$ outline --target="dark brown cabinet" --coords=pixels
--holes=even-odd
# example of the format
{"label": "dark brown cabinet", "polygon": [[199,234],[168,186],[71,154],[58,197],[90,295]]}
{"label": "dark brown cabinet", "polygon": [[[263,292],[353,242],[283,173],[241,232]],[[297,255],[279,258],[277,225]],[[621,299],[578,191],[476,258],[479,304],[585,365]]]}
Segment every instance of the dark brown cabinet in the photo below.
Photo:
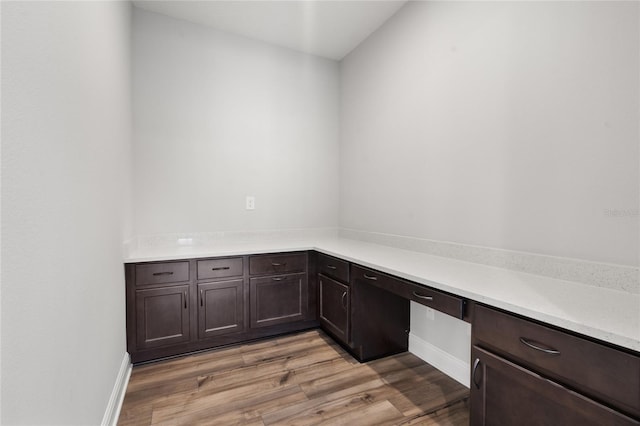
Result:
{"label": "dark brown cabinet", "polygon": [[637,421],[543,377],[534,372],[475,346],[471,349],[474,361],[471,380],[471,425],[520,425],[524,426],[553,425],[576,425],[587,426],[616,425],[639,425]]}
{"label": "dark brown cabinet", "polygon": [[198,334],[200,338],[212,337],[227,334],[240,332],[244,330],[244,297],[243,293],[244,283],[244,279],[238,279],[234,280],[198,284]]}
{"label": "dark brown cabinet", "polygon": [[348,283],[350,280],[350,266],[349,262],[319,253],[317,255],[317,269],[318,273],[328,277],[333,278],[343,283]]}
{"label": "dark brown cabinet", "polygon": [[183,285],[141,290],[135,291],[136,305],[136,333],[137,347],[143,349],[175,344],[189,341],[190,337],[189,304],[189,285]]}
{"label": "dark brown cabinet", "polygon": [[309,298],[308,259],[308,253],[304,252],[291,253],[255,255],[249,257],[250,291],[250,326],[254,329],[303,321],[309,319],[310,301],[316,298]]}
{"label": "dark brown cabinet", "polygon": [[408,350],[410,300],[472,323],[471,425],[640,425],[640,357],[638,353],[507,312],[392,275],[320,253],[294,252],[272,254],[131,264],[125,265],[127,300],[127,345],[134,363],[320,326],[362,362]]}
{"label": "dark brown cabinet", "polygon": [[352,264],[350,273],[351,279],[351,333],[350,340],[352,351],[359,360],[365,361],[407,351],[408,347],[408,336],[410,324],[410,301],[391,290],[396,284],[401,283],[399,279],[380,272]]}
{"label": "dark brown cabinet", "polygon": [[251,327],[256,328],[303,320],[307,317],[308,290],[306,273],[282,275],[256,278],[251,278],[250,283]]}
{"label": "dark brown cabinet", "polygon": [[127,310],[127,348],[133,362],[137,363],[280,334],[317,327],[315,277],[308,279],[309,253],[296,252],[247,256],[224,257],[161,262],[145,262],[125,265]]}
{"label": "dark brown cabinet", "polygon": [[249,272],[251,276],[260,275],[278,275],[282,274],[306,272],[307,268],[307,253],[288,253],[284,254],[270,254],[249,256]]}
{"label": "dark brown cabinet", "polygon": [[317,254],[319,321],[324,330],[331,335],[354,355],[361,362],[401,352],[408,351],[409,312],[409,300],[391,292],[387,287],[376,282],[378,278],[392,282],[394,278],[324,254]]}
{"label": "dark brown cabinet", "polygon": [[332,279],[321,274],[318,278],[319,298],[319,319],[323,328],[344,344],[349,344],[350,308],[350,291],[349,286]]}
{"label": "dark brown cabinet", "polygon": [[640,357],[631,353],[611,347],[523,318],[477,304],[474,310],[472,329],[471,416],[473,425],[506,424],[543,425],[547,424],[620,425],[640,424],[637,419],[640,412]]}

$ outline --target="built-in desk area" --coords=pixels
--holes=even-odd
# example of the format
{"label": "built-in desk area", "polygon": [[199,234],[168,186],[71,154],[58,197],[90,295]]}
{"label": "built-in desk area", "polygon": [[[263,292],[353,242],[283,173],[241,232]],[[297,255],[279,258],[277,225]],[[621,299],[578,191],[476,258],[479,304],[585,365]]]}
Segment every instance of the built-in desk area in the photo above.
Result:
{"label": "built-in desk area", "polygon": [[408,350],[410,300],[472,324],[471,391],[472,424],[539,424],[551,419],[556,424],[639,424],[640,412],[640,299],[638,295],[351,240],[337,238],[314,241],[271,241],[202,247],[156,248],[134,251],[126,260],[128,349],[135,363],[320,326],[361,361]]}

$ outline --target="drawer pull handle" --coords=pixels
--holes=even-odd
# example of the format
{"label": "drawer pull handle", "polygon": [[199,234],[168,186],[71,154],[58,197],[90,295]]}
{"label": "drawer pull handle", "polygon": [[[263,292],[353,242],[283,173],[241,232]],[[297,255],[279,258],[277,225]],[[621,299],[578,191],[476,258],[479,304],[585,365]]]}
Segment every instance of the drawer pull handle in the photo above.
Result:
{"label": "drawer pull handle", "polygon": [[530,341],[522,337],[520,337],[519,341],[528,347],[529,347],[547,354],[554,355],[560,355],[560,351],[554,349],[541,347],[534,344]]}
{"label": "drawer pull handle", "polygon": [[271,264],[273,267],[286,266],[287,262],[281,263],[272,262]]}
{"label": "drawer pull handle", "polygon": [[433,300],[433,297],[431,296],[427,296],[421,295],[415,291],[414,290],[413,294],[415,297],[426,300],[431,301]]}
{"label": "drawer pull handle", "polygon": [[203,290],[200,290],[200,305],[202,308],[203,304]]}
{"label": "drawer pull handle", "polygon": [[230,268],[229,266],[226,266],[222,267],[213,267],[212,270],[213,271],[225,270],[229,270]]}
{"label": "drawer pull handle", "polygon": [[283,277],[273,277],[272,280],[275,281],[282,281],[283,279]]}
{"label": "drawer pull handle", "polygon": [[345,299],[347,295],[347,292],[345,291],[342,296],[341,301],[342,305],[344,309],[347,309],[347,306],[345,304]]}
{"label": "drawer pull handle", "polygon": [[472,380],[477,389],[480,389],[480,384],[476,379],[476,373],[480,363],[479,357],[478,359],[477,357],[474,363],[472,371]]}
{"label": "drawer pull handle", "polygon": [[184,309],[187,309],[188,308],[187,301],[187,293],[185,290],[184,295]]}
{"label": "drawer pull handle", "polygon": [[336,270],[337,268],[336,266],[332,265],[327,265],[327,268],[332,270]]}
{"label": "drawer pull handle", "polygon": [[167,271],[165,272],[159,272],[153,273],[153,276],[158,276],[169,275],[173,275],[173,272],[171,271]]}
{"label": "drawer pull handle", "polygon": [[375,276],[371,276],[366,274],[366,273],[362,275],[364,276],[364,278],[369,280],[376,281],[378,278]]}

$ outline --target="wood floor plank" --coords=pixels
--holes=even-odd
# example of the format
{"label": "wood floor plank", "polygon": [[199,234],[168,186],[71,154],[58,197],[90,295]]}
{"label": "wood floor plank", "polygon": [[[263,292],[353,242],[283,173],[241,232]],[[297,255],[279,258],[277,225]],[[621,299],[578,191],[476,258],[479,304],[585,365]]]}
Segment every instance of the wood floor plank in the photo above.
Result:
{"label": "wood floor plank", "polygon": [[464,399],[447,406],[441,408],[434,412],[427,414],[421,414],[413,417],[409,417],[404,421],[398,424],[398,426],[412,426],[416,425],[425,426],[452,426],[469,425],[469,402],[468,398],[464,398]]}
{"label": "wood floor plank", "polygon": [[[348,389],[334,395],[328,395],[305,402],[291,406],[287,409],[280,410],[263,415],[264,425],[313,425],[325,423],[330,420],[335,424],[341,422],[343,418],[353,418],[355,414],[361,416],[369,406],[384,402],[393,408],[393,418],[400,420],[403,416],[388,400],[384,399],[385,386],[381,381],[377,380]],[[370,422],[373,417],[368,417]]]}
{"label": "wood floor plank", "polygon": [[390,400],[404,415],[409,416],[421,413],[428,413],[466,397],[469,391],[466,387],[451,379],[427,364],[426,368],[420,367],[413,370],[414,374],[406,377],[402,377],[395,373],[392,378],[388,377],[384,378],[385,382],[394,387],[398,392],[395,396],[390,396]]}
{"label": "wood floor plank", "polygon": [[[304,393],[296,386],[265,387],[260,384],[253,386],[245,386],[229,391],[211,395],[193,400],[181,406],[166,405],[161,409],[154,408],[152,416],[152,424],[163,424],[167,421],[174,420],[183,425],[191,424],[204,419],[245,418],[249,421],[253,416],[248,412],[261,413],[273,405],[286,407],[290,404],[306,399]],[[219,424],[225,424],[221,420]]]}
{"label": "wood floor plank", "polygon": [[393,424],[403,419],[402,414],[387,400],[377,402],[367,405],[364,407],[331,417],[320,423],[320,425],[338,425],[361,426],[370,426],[372,423],[372,419],[375,419],[375,425],[379,425]]}
{"label": "wood floor plank", "polygon": [[166,425],[268,425],[279,424],[296,425],[339,424],[358,425],[467,425],[469,420],[468,390],[409,352],[361,364],[319,329],[140,366],[134,367],[118,423],[122,426],[159,424]]}
{"label": "wood floor plank", "polygon": [[142,389],[132,389],[131,391],[127,390],[127,404],[134,406],[144,405],[152,402],[164,397],[179,394],[186,392],[192,392],[198,389],[198,380],[194,377],[186,377],[188,378],[174,380],[167,382],[162,382],[154,386],[146,387]]}
{"label": "wood floor plank", "polygon": [[225,356],[218,358],[215,357],[202,362],[195,362],[191,365],[182,365],[160,372],[152,372],[146,371],[142,374],[132,377],[127,390],[136,391],[150,388],[173,382],[177,380],[184,379],[196,376],[210,374],[216,371],[222,371],[242,366],[244,363],[241,356]]}
{"label": "wood floor plank", "polygon": [[125,402],[122,407],[118,421],[118,425],[125,426],[145,426],[151,424],[152,414],[152,404],[131,406]]}
{"label": "wood floor plank", "polygon": [[301,387],[305,392],[309,398],[314,398],[324,394],[333,393],[341,389],[347,388],[356,383],[373,378],[378,378],[382,380],[387,376],[399,372],[406,374],[412,374],[405,364],[401,362],[395,362],[391,358],[386,360],[381,360],[374,369],[370,365],[364,364],[360,364],[353,367],[348,374],[334,374],[323,377],[301,384]]}
{"label": "wood floor plank", "polygon": [[316,418],[317,421],[334,416],[326,412],[337,411],[341,408],[357,406],[361,402],[364,404],[370,404],[380,399],[389,389],[382,389],[386,386],[378,377],[366,382],[361,382],[332,393],[326,393],[294,405],[265,414],[263,417],[265,424],[304,423],[304,418]]}

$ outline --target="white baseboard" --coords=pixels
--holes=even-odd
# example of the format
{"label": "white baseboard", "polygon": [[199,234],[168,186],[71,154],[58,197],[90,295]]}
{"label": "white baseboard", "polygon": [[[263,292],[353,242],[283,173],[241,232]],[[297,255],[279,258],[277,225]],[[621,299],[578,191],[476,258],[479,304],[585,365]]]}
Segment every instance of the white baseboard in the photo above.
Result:
{"label": "white baseboard", "polygon": [[465,386],[469,389],[470,383],[470,364],[459,359],[415,335],[411,333],[409,335],[409,352],[415,355]]}
{"label": "white baseboard", "polygon": [[102,426],[116,426],[122,406],[132,369],[129,354],[125,352],[108,404],[101,423]]}

